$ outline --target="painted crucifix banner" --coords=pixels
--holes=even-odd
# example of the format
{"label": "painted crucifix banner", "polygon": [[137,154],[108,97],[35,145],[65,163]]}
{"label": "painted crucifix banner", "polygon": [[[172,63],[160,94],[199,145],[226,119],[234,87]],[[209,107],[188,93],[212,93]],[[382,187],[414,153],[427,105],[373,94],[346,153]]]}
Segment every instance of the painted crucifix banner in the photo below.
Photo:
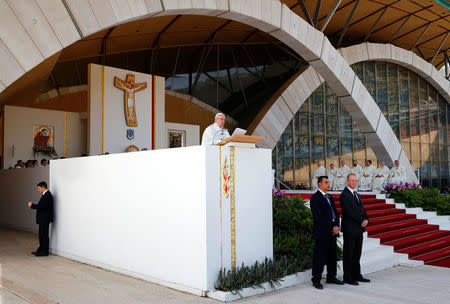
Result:
{"label": "painted crucifix banner", "polygon": [[147,82],[139,83],[135,83],[135,75],[131,74],[127,74],[126,80],[123,80],[118,77],[114,77],[114,83],[115,87],[120,89],[124,91],[124,107],[126,124],[127,126],[136,127],[138,126],[136,111],[135,93],[147,89]]}
{"label": "painted crucifix banner", "polygon": [[109,153],[122,153],[132,144],[140,150],[162,148],[166,146],[165,113],[165,78],[157,76],[121,69],[98,65],[89,64],[89,105],[90,109],[89,118],[89,151],[90,155]]}

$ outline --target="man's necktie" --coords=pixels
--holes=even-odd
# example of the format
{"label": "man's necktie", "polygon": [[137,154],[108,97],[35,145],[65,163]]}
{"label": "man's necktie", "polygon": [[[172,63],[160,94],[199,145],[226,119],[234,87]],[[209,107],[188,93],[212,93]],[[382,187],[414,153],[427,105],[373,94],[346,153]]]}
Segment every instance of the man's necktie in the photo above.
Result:
{"label": "man's necktie", "polygon": [[334,222],[336,218],[336,217],[334,213],[333,209],[331,205],[331,203],[329,199],[327,194],[324,195],[330,207],[332,214],[332,218]]}
{"label": "man's necktie", "polygon": [[359,198],[356,191],[353,192],[355,198],[358,203],[360,203]]}

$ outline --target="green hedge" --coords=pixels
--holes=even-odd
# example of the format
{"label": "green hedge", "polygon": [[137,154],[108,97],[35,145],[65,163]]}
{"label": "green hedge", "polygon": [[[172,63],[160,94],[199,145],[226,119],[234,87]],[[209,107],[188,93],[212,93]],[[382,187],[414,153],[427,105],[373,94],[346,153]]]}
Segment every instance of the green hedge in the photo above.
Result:
{"label": "green hedge", "polygon": [[274,197],[273,202],[273,239],[274,257],[275,259],[286,256],[303,259],[308,267],[311,268],[311,259],[313,252],[314,244],[312,232],[313,226],[313,220],[311,211],[306,205],[306,201],[298,197],[294,197],[290,199],[279,197]]}
{"label": "green hedge", "polygon": [[446,196],[440,193],[438,189],[434,188],[433,189],[425,188],[419,188],[415,189],[390,190],[388,193],[388,197],[395,199],[395,203],[403,203],[410,208],[415,207],[419,207],[426,211],[436,211],[438,215],[450,215],[450,196]]}
{"label": "green hedge", "polygon": [[[225,269],[221,270],[215,285],[217,290],[228,291],[236,291],[246,287],[259,286],[264,282],[268,282],[272,285],[276,284],[285,276],[300,272],[311,268],[314,245],[314,241],[312,232],[313,226],[313,219],[311,211],[306,205],[306,201],[298,197],[288,199],[281,196],[273,196],[273,239],[274,259],[248,266],[243,265],[234,271]],[[338,251],[338,259],[342,258],[342,250],[339,246]]]}

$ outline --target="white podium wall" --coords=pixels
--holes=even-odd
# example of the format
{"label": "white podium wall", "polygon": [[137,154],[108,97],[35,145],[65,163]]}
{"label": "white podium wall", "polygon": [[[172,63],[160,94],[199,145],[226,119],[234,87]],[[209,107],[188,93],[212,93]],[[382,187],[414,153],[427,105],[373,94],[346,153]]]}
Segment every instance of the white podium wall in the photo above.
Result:
{"label": "white podium wall", "polygon": [[[55,198],[55,220],[51,243],[52,251],[62,256],[193,293],[214,289],[214,284],[221,266],[231,269],[230,207],[224,199],[220,209],[220,152],[230,149],[216,146],[196,146],[183,148],[105,155],[52,161],[50,169],[50,188]],[[236,262],[238,266],[243,262],[248,265],[272,255],[271,158],[271,150],[236,148],[235,166],[236,170]]]}

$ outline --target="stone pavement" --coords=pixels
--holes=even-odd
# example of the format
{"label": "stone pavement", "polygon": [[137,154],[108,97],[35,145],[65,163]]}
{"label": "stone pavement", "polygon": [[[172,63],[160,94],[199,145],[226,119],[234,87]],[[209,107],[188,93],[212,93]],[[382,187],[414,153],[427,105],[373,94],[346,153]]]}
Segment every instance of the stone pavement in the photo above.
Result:
{"label": "stone pavement", "polygon": [[[219,301],[195,296],[157,285],[56,256],[37,258],[31,255],[37,244],[37,236],[30,233],[0,228],[0,304],[50,304],[54,303],[69,304],[109,304],[122,303],[126,304],[161,303],[220,303]],[[375,303],[379,304],[404,303],[448,303],[450,296],[450,269],[431,266],[422,266],[417,268],[397,267],[367,275],[373,282],[356,286],[337,286],[324,284],[325,289],[320,291],[315,289],[308,283],[259,296],[238,301],[233,303],[277,304],[282,303]]]}

